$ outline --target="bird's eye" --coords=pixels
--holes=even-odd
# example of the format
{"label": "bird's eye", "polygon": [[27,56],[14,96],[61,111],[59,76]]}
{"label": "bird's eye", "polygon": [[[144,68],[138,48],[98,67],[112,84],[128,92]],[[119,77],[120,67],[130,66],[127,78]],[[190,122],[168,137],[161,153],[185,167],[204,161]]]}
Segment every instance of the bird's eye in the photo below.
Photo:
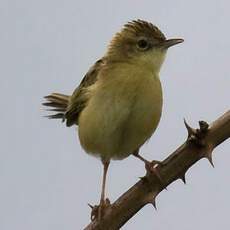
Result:
{"label": "bird's eye", "polygon": [[139,41],[138,39],[137,45],[138,49],[143,50],[147,50],[149,47],[148,41],[145,39],[140,39]]}

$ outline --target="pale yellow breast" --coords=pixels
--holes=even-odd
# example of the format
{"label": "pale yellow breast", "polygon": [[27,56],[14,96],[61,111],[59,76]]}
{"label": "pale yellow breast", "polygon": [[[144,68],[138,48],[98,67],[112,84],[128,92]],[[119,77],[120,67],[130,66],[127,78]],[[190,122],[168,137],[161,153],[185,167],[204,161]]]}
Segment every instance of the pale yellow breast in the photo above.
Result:
{"label": "pale yellow breast", "polygon": [[119,159],[127,157],[143,144],[152,134],[155,130],[160,119],[162,107],[162,94],[161,85],[158,77],[153,75],[151,71],[140,70],[140,68],[122,68],[108,71],[114,75],[107,76],[106,80],[103,75],[94,86],[90,90],[90,99],[88,104],[79,117],[79,135],[81,144],[86,151],[86,152],[97,155],[104,158],[110,158]]}

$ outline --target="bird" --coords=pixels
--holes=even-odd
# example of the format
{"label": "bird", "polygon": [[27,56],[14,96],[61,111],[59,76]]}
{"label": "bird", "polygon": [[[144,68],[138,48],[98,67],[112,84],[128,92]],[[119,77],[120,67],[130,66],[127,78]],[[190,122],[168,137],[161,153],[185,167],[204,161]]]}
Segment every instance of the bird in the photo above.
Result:
{"label": "bird", "polygon": [[91,67],[82,80],[77,88],[73,91],[72,95],[67,95],[59,93],[53,93],[44,97],[46,101],[42,104],[49,107],[48,111],[57,112],[46,116],[51,119],[60,119],[65,122],[67,127],[74,126],[78,126],[78,134],[81,145],[85,152],[100,159],[103,165],[103,173],[101,195],[99,206],[101,211],[105,205],[105,197],[106,177],[109,165],[111,160],[122,160],[132,155],[143,161],[148,166],[149,162],[139,154],[139,149],[152,135],[155,131],[159,123],[161,117],[163,100],[161,83],[159,73],[162,65],[165,59],[168,48],[183,42],[184,40],[180,38],[167,39],[157,26],[144,20],[139,19],[127,22],[121,30],[114,35],[104,56],[100,59]]}

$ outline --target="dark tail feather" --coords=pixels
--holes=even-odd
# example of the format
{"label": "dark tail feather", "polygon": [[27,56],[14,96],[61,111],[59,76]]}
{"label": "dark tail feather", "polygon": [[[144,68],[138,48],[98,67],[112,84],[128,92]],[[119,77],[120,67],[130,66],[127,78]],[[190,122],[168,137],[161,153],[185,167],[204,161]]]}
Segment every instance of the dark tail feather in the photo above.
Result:
{"label": "dark tail feather", "polygon": [[56,112],[60,112],[58,113],[45,116],[46,117],[50,119],[62,119],[64,122],[65,118],[65,114],[68,106],[70,96],[62,94],[57,93],[53,93],[49,95],[44,97],[46,100],[46,102],[42,103],[45,107],[46,106],[50,108],[46,110],[49,111]]}

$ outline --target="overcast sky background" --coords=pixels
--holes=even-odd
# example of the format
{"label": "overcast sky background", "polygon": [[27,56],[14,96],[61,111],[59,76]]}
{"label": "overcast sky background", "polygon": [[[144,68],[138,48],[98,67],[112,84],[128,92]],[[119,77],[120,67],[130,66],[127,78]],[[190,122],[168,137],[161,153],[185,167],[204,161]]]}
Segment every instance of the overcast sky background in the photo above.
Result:
{"label": "overcast sky background", "polygon": [[[166,61],[161,72],[161,76],[164,93],[164,107],[162,119],[157,131],[148,143],[141,150],[148,159],[163,159],[184,141],[187,135],[183,123],[184,116],[191,125],[196,126],[198,120],[202,119],[211,122],[229,109],[230,93],[230,26],[229,1],[219,0],[169,1],[107,0],[96,1],[82,0],[38,0],[1,0],[0,5],[0,105],[1,109],[0,130],[1,145],[0,158],[0,230],[70,230],[83,229],[90,221],[90,210],[86,203],[97,204],[100,196],[102,166],[99,160],[85,154],[79,144],[75,127],[67,128],[59,121],[52,121],[44,118],[45,113],[42,109],[42,97],[52,92],[60,92],[70,94],[79,83],[81,79],[91,65],[104,54],[107,45],[111,38],[127,21],[139,18],[147,20],[159,26],[167,37],[181,37],[185,39],[184,43],[169,50]],[[198,162],[187,174],[187,185],[183,185],[181,181],[177,181],[168,187],[168,191],[163,191],[157,199],[158,212],[149,205],[145,207],[122,228],[123,230],[154,229],[164,230],[223,229],[230,229],[229,215],[230,211],[230,189],[229,182],[230,146],[228,140],[216,149],[214,156],[215,170],[204,160]],[[139,176],[144,175],[144,165],[136,159],[132,157],[125,160],[112,162],[108,176],[108,196],[112,202],[137,181]]]}

